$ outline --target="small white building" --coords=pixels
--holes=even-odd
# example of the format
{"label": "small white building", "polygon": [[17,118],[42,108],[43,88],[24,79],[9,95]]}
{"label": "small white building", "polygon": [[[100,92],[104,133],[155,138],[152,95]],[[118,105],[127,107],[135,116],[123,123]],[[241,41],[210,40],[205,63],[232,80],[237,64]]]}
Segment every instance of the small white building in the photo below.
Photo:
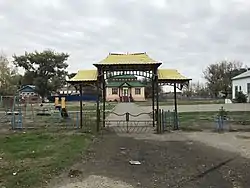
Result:
{"label": "small white building", "polygon": [[236,93],[241,91],[243,93],[248,96],[248,103],[250,100],[250,70],[247,71],[233,78],[232,79],[232,98],[235,99],[236,95]]}

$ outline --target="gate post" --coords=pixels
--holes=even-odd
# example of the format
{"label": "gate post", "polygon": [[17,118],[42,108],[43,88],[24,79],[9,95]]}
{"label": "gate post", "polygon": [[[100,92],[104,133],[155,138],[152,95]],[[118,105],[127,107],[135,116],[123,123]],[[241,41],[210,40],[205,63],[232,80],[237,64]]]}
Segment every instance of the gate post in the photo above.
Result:
{"label": "gate post", "polygon": [[100,81],[101,77],[102,69],[101,71],[99,67],[98,69],[97,82],[97,94],[96,109],[96,128],[97,134],[100,130],[100,94],[101,80]]}
{"label": "gate post", "polygon": [[159,133],[162,133],[163,119],[163,110],[161,109],[159,109],[159,118],[158,116],[159,120]]}
{"label": "gate post", "polygon": [[128,128],[130,127],[128,127],[129,121],[129,114],[130,113],[126,112],[126,124],[127,134],[129,132]]}
{"label": "gate post", "polygon": [[165,124],[166,120],[164,119],[166,119],[165,112],[162,108],[162,121],[161,119],[162,123],[162,133],[165,132]]}
{"label": "gate post", "polygon": [[174,115],[175,120],[174,125],[174,130],[178,130],[179,128],[178,114],[177,105],[177,93],[176,89],[177,89],[176,83],[174,83],[174,113],[175,117]]}
{"label": "gate post", "polygon": [[157,109],[159,110],[156,110],[156,114],[157,124],[157,134],[160,134],[161,132],[161,122],[162,124],[161,119],[162,119],[161,116],[161,109]]}

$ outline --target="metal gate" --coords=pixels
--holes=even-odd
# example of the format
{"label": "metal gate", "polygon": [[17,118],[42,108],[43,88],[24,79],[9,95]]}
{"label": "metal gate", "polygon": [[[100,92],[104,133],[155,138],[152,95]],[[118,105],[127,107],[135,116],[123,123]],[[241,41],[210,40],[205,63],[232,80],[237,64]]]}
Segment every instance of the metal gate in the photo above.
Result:
{"label": "metal gate", "polygon": [[105,129],[109,131],[109,132],[120,133],[154,133],[155,129],[153,126],[153,124],[152,113],[146,113],[132,114],[128,112],[122,114],[118,114],[114,112],[111,112],[108,118],[104,120],[105,125]]}

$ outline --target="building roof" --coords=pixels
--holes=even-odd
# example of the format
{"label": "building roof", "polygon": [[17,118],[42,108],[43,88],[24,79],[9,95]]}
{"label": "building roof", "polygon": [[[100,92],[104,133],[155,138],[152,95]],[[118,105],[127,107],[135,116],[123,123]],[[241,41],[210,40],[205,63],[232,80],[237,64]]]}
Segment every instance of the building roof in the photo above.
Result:
{"label": "building roof", "polygon": [[79,70],[76,75],[72,78],[67,81],[69,82],[81,82],[96,81],[97,79],[97,70]]}
{"label": "building roof", "polygon": [[246,78],[250,77],[250,70],[249,70],[245,72],[232,78],[232,80],[234,80]]}
{"label": "building roof", "polygon": [[133,53],[129,54],[129,53],[124,54],[114,53],[109,53],[109,55],[104,59],[97,64],[110,65],[120,65],[137,64],[157,64],[161,63],[151,58],[144,52],[145,53]]}
{"label": "building roof", "polygon": [[19,92],[26,88],[30,88],[34,90],[35,90],[36,86],[32,85],[25,85],[23,86],[18,90]]}
{"label": "building roof", "polygon": [[123,85],[127,84],[128,86],[135,87],[144,87],[146,86],[142,83],[138,81],[130,81],[120,82],[114,81],[116,82],[108,82],[106,86],[109,87],[121,87]]}
{"label": "building roof", "polygon": [[[158,69],[158,78],[160,82],[166,82],[170,81],[185,82],[192,80],[180,74],[177,70],[173,69]],[[67,81],[70,82],[81,82],[96,81],[97,79],[97,70],[80,70],[74,77]],[[128,75],[119,75],[122,76],[130,76]]]}
{"label": "building roof", "polygon": [[158,77],[159,81],[175,81],[184,82],[192,80],[180,74],[177,70],[173,69],[158,69]]}

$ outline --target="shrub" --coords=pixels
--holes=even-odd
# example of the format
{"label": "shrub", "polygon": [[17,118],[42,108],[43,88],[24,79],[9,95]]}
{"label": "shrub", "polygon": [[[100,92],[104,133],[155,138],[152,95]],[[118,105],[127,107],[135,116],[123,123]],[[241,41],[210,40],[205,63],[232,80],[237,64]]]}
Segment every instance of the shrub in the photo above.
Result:
{"label": "shrub", "polygon": [[243,93],[241,91],[237,93],[236,96],[235,101],[238,103],[246,103],[247,101],[247,96]]}

